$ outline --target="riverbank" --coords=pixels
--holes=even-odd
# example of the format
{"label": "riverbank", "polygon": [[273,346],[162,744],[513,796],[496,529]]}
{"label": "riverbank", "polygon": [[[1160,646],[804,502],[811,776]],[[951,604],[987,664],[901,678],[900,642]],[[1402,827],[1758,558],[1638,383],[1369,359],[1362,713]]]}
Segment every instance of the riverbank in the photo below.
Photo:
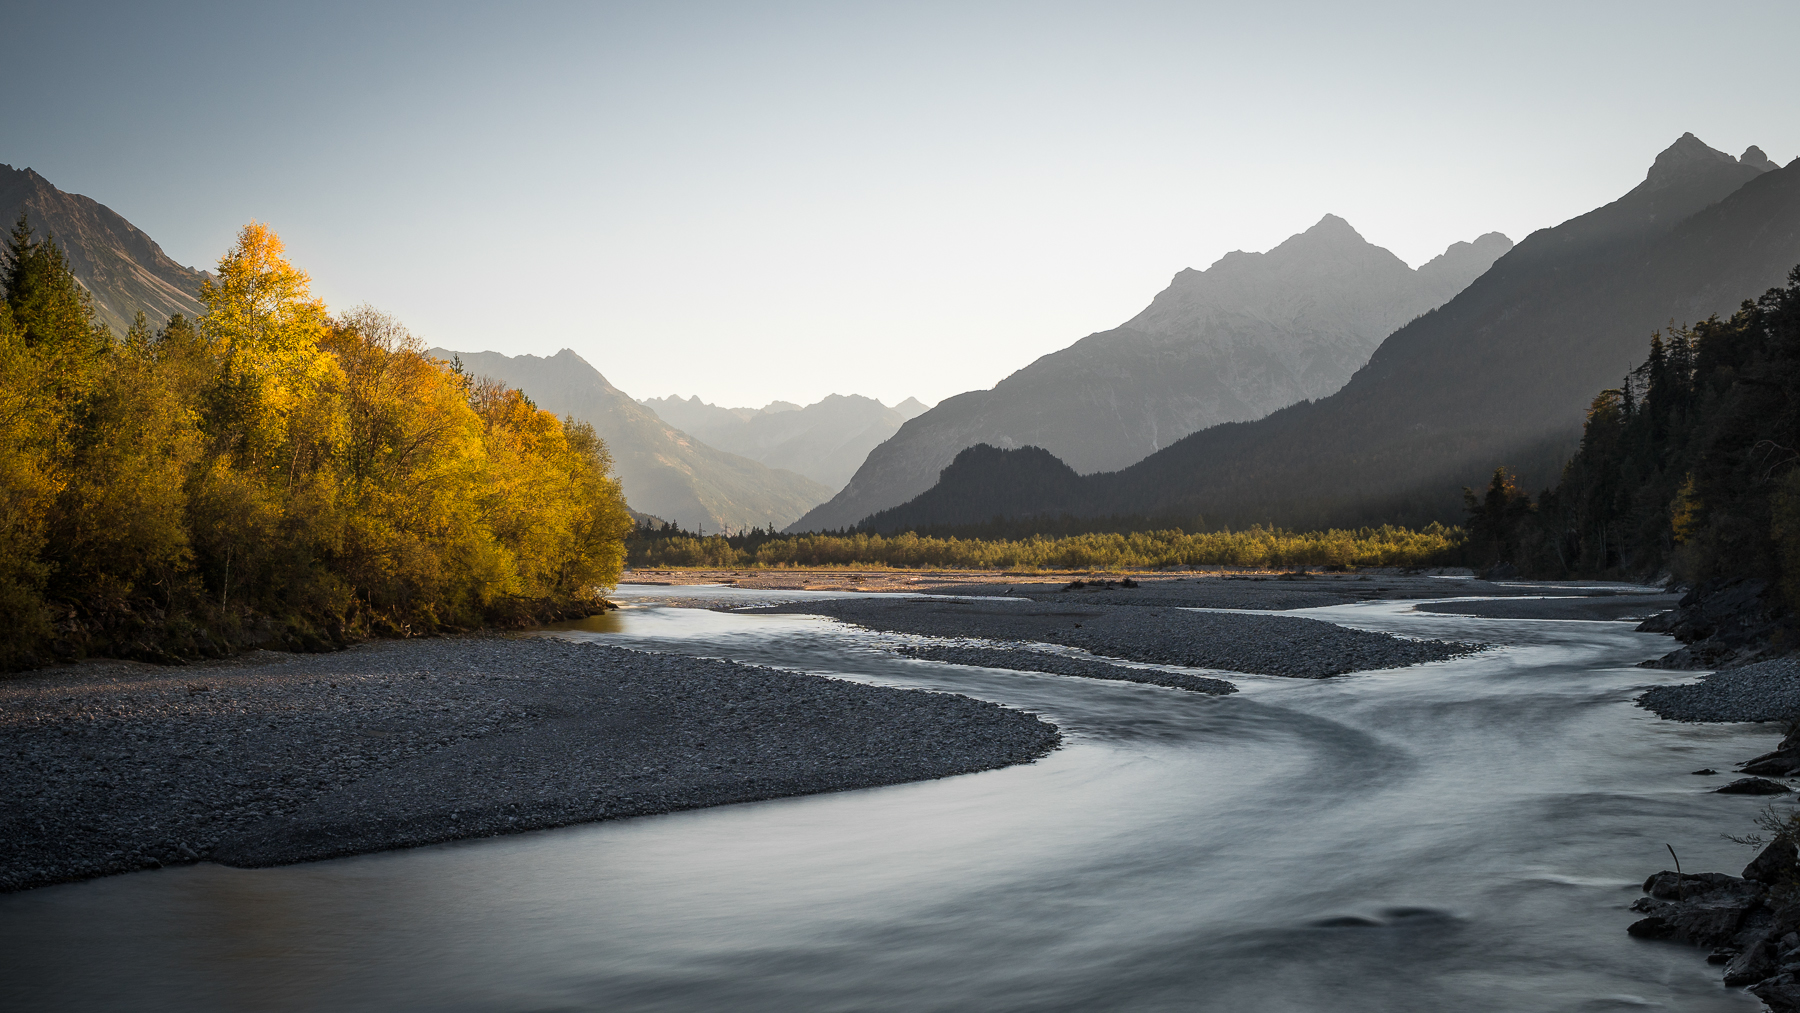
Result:
{"label": "riverbank", "polygon": [[1057,601],[999,601],[970,598],[894,598],[811,601],[759,607],[748,612],[822,615],[871,630],[1018,643],[1047,643],[1083,649],[1100,658],[1302,678],[1322,678],[1354,671],[1401,667],[1453,658],[1483,649],[1480,644],[1408,639],[1384,633],[1364,632],[1313,619],[1284,616],[1194,611],[1178,607],[1116,604],[1087,596]]}
{"label": "riverbank", "polygon": [[204,860],[251,868],[586,822],[928,779],[1028,762],[1057,746],[1057,728],[1026,713],[957,695],[878,687],[728,662],[640,652],[540,637],[465,637],[372,643],[325,655],[259,653],[177,669],[129,662],[86,663],[0,681],[0,737],[10,765],[0,799],[0,891]]}

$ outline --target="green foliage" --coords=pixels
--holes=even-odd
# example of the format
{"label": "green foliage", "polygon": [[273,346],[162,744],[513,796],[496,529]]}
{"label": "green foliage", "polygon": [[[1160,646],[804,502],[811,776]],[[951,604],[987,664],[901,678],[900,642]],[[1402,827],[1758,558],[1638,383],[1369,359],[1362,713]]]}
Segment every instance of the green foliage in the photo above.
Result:
{"label": "green foliage", "polygon": [[1800,288],[1800,267],[1794,268],[1786,288],[1771,289],[1756,302],[1746,301],[1729,320],[1710,318],[1689,328],[1672,326],[1652,336],[1648,356],[1617,389],[1600,392],[1589,409],[1579,450],[1566,465],[1560,483],[1533,502],[1511,489],[1479,499],[1465,489],[1474,562],[1504,559],[1542,575],[1653,575],[1664,571],[1692,584],[1727,576],[1751,576],[1781,583],[1793,604],[1800,604],[1800,452]]}
{"label": "green foliage", "polygon": [[637,528],[628,543],[630,564],[637,567],[745,568],[749,567],[820,566],[1023,570],[1152,569],[1191,566],[1282,567],[1301,565],[1420,566],[1441,562],[1456,552],[1462,540],[1462,530],[1433,524],[1419,531],[1390,527],[1296,533],[1272,529],[1188,533],[1176,528],[1155,531],[1107,532],[992,539],[945,537],[909,532],[893,535],[859,532],[783,535],[768,531],[701,538],[670,526]]}
{"label": "green foliage", "polygon": [[365,308],[334,318],[307,293],[307,276],[284,261],[278,237],[261,225],[248,226],[201,294],[208,313],[198,322],[175,317],[153,334],[141,315],[122,339],[93,324],[89,304],[53,242],[36,242],[22,221],[6,246],[6,303],[0,306],[0,608],[11,620],[0,633],[0,667],[29,667],[51,655],[110,654],[157,659],[230,652],[253,642],[315,647],[375,634],[400,634],[584,610],[618,577],[630,522],[604,446],[590,428],[537,410],[519,391],[479,383],[433,358],[396,321]]}

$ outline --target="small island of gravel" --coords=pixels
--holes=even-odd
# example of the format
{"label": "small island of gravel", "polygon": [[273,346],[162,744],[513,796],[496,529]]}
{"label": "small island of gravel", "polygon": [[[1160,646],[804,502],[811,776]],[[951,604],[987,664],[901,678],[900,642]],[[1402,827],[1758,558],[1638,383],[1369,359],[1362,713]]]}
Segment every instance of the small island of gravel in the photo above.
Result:
{"label": "small island of gravel", "polygon": [[821,615],[870,629],[942,637],[967,637],[1001,641],[1048,643],[1083,649],[1097,656],[1137,662],[1302,678],[1324,678],[1349,672],[1400,667],[1457,657],[1483,649],[1483,645],[1414,639],[1350,629],[1318,620],[1289,616],[1200,611],[1167,606],[1102,604],[1093,600],[1059,601],[927,597],[830,600],[784,603],[744,611]]}
{"label": "small island of gravel", "polygon": [[1800,659],[1787,658],[1749,664],[1703,675],[1694,683],[1660,686],[1649,689],[1638,698],[1638,705],[1668,719],[1690,722],[1763,722],[1790,721],[1800,718]]}
{"label": "small island of gravel", "polygon": [[97,663],[33,673],[0,682],[0,728],[11,769],[0,796],[0,892],[202,859],[243,867],[268,866],[584,822],[928,779],[1027,762],[1056,748],[1059,731],[1033,715],[958,695],[880,687],[728,662],[646,653],[553,638],[466,638],[378,642],[331,655],[253,653],[237,660],[173,669],[129,662]]}

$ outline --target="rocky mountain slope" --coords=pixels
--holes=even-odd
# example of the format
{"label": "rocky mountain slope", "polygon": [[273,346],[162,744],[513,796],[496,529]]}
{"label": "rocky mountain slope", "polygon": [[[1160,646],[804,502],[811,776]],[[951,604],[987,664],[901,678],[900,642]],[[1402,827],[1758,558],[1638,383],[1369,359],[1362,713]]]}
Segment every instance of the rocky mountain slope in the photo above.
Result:
{"label": "rocky mountain slope", "polygon": [[712,446],[778,468],[784,468],[804,475],[836,491],[844,486],[873,449],[893,435],[903,423],[927,410],[912,397],[891,408],[870,397],[834,394],[805,408],[786,402],[774,402],[761,409],[719,407],[701,402],[698,396],[685,400],[677,396],[641,401],[665,420]]}
{"label": "rocky mountain slope", "polygon": [[[1297,528],[1459,520],[1462,485],[1480,485],[1498,464],[1512,467],[1532,491],[1552,483],[1575,443],[1590,400],[1644,358],[1654,328],[1731,312],[1742,301],[1781,283],[1800,260],[1800,159],[1776,170],[1756,147],[1737,160],[1687,134],[1657,156],[1643,183],[1612,204],[1530,236],[1447,304],[1395,331],[1342,390],[1319,401],[1298,403],[1255,422],[1225,424],[1198,432],[1121,471],[1083,477],[1084,489],[1067,510],[1073,514],[1203,518],[1210,524],[1270,523]],[[960,511],[985,519],[997,512],[968,482]],[[903,509],[883,517],[889,526],[914,521]]]}
{"label": "rocky mountain slope", "polygon": [[634,510],[677,522],[688,529],[703,525],[708,531],[787,523],[830,495],[830,489],[799,474],[775,468],[713,448],[674,427],[612,385],[593,367],[568,348],[550,357],[523,355],[510,357],[496,352],[461,352],[434,347],[429,354],[446,359],[459,358],[468,372],[497,379],[526,392],[541,408],[591,423],[609,447],[628,502]]}
{"label": "rocky mountain slope", "polygon": [[91,292],[98,317],[121,336],[141,309],[154,327],[161,324],[176,312],[193,318],[203,310],[197,295],[205,272],[180,265],[166,255],[153,240],[111,209],[85,196],[63,192],[35,171],[0,164],[0,226],[10,229],[23,210],[41,240],[46,234],[53,236],[66,255],[73,275]]}
{"label": "rocky mountain slope", "polygon": [[1369,243],[1341,218],[1329,216],[1266,253],[1233,252],[1203,271],[1183,270],[1143,311],[1118,328],[1090,335],[1066,349],[1044,356],[988,390],[959,394],[902,427],[895,437],[876,448],[842,491],[793,525],[796,531],[851,526],[873,512],[900,504],[930,487],[959,451],[979,443],[1005,448],[1031,445],[1045,448],[1082,474],[1121,469],[1195,431],[1220,423],[1255,419],[1295,402],[1323,397],[1339,389],[1393,330],[1453,297],[1512,246],[1497,232],[1452,247],[1415,271],[1388,251]]}

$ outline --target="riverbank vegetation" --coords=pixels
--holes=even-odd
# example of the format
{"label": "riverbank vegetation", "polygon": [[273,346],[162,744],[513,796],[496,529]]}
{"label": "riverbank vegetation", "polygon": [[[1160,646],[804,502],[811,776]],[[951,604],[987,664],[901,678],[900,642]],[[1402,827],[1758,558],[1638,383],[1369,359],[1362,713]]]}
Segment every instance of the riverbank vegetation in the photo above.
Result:
{"label": "riverbank vegetation", "polygon": [[1616,388],[1598,393],[1588,411],[1582,442],[1557,486],[1532,499],[1501,468],[1482,495],[1465,489],[1471,552],[1482,559],[1511,561],[1527,572],[1553,576],[1574,574],[1648,577],[1664,572],[1690,584],[1737,577],[1759,578],[1782,588],[1790,605],[1800,604],[1800,272],[1796,267],[1786,288],[1772,289],[1725,320],[1713,317],[1690,327],[1672,327],[1651,336],[1647,359]]}
{"label": "riverbank vegetation", "polygon": [[200,294],[207,311],[197,321],[176,317],[154,332],[142,318],[122,337],[100,324],[55,242],[34,237],[23,217],[6,242],[0,322],[0,616],[0,668],[31,667],[53,658],[100,654],[158,660],[229,653],[255,642],[310,648],[375,635],[400,635],[598,607],[597,588],[616,582],[630,522],[604,446],[588,425],[561,422],[514,389],[468,377],[457,365],[431,359],[399,322],[367,308],[334,315],[309,293],[309,278],[285,259],[279,237],[260,223],[247,226]]}
{"label": "riverbank vegetation", "polygon": [[1305,532],[1264,529],[1190,533],[1177,528],[1148,531],[1113,531],[1006,538],[971,538],[907,532],[892,535],[858,532],[786,535],[760,529],[731,536],[700,536],[669,526],[635,528],[628,543],[629,564],[642,568],[867,567],[1021,570],[1155,569],[1189,566],[1275,567],[1314,566],[1428,566],[1451,561],[1462,541],[1462,530],[1434,524],[1420,531],[1391,527]]}

